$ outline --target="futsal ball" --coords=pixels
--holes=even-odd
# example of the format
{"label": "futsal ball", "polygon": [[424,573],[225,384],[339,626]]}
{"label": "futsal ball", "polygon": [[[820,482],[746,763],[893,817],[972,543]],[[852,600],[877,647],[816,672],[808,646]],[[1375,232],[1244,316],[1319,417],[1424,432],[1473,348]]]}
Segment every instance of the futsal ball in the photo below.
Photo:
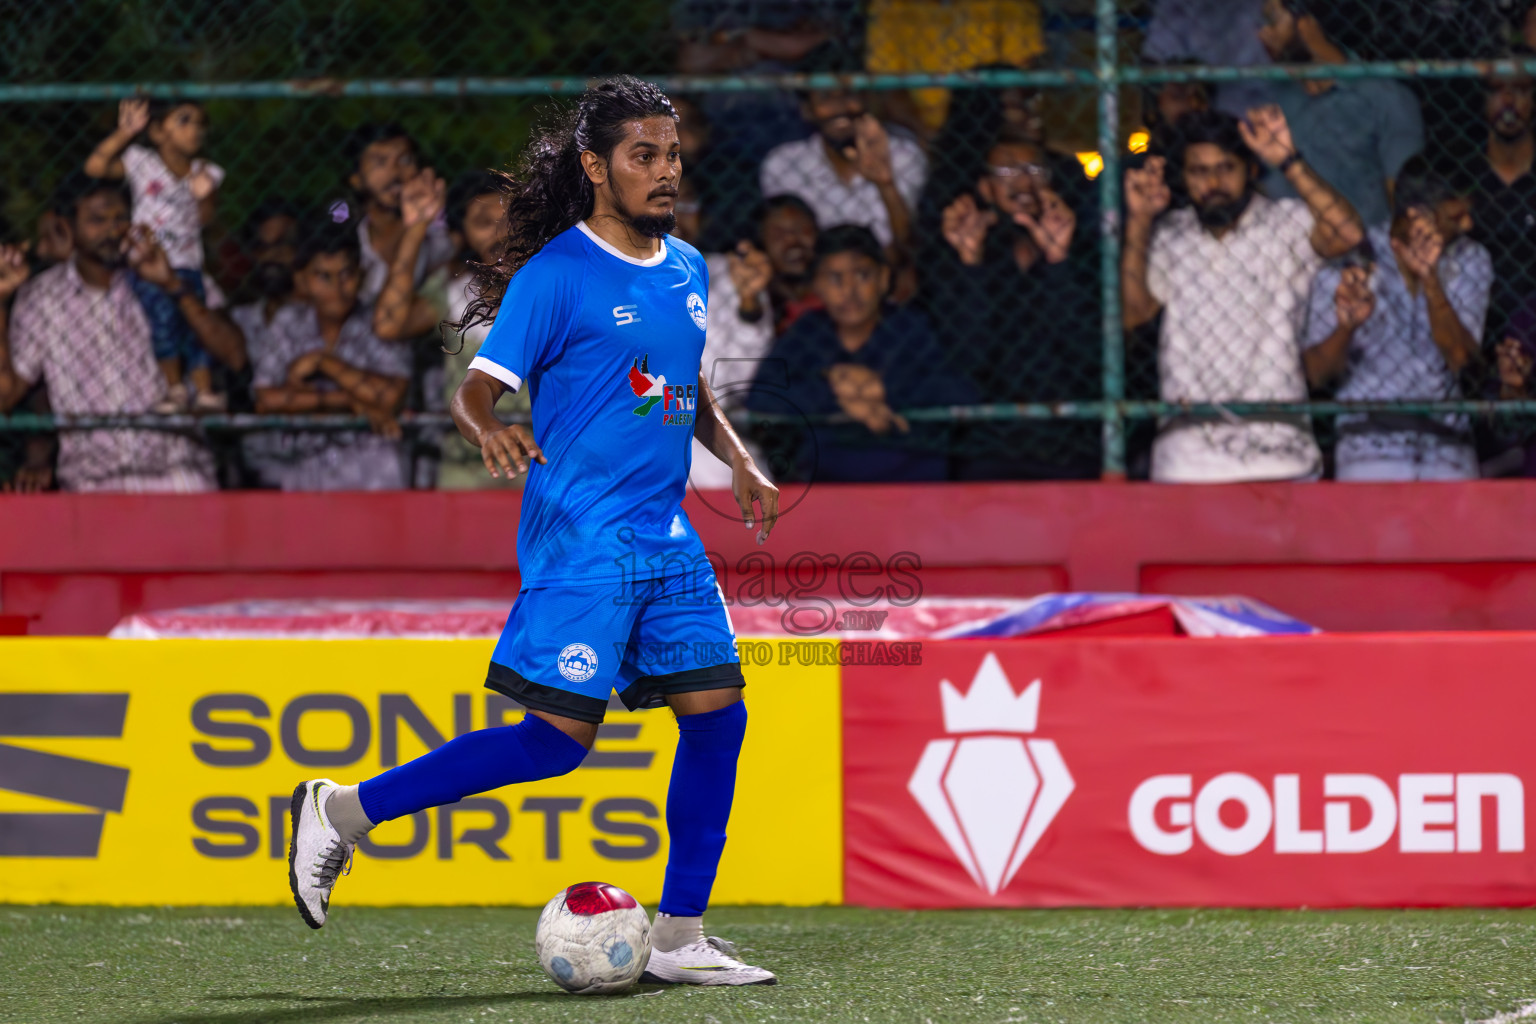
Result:
{"label": "futsal ball", "polygon": [[603,882],[585,882],[572,885],[554,896],[543,909],[536,928],[535,945],[540,964],[551,979],[564,990],[578,994],[597,994],[621,991],[636,983],[644,970],[650,955],[650,921],[644,908],[627,891]]}

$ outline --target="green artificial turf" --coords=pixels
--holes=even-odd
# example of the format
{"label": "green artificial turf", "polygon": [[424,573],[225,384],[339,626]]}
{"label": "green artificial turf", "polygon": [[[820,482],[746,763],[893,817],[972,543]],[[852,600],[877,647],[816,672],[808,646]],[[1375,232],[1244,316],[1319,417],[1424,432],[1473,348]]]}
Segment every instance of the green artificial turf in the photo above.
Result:
{"label": "green artificial turf", "polygon": [[489,1022],[951,1022],[1467,1021],[1513,1015],[1536,999],[1536,910],[1290,912],[1128,910],[900,912],[851,909],[721,908],[710,913],[710,931],[737,941],[744,957],[780,973],[780,986],[734,989],[642,987],[614,997],[576,997],[559,992],[541,973],[531,948],[535,909],[368,909],[337,906],[326,929],[311,933],[291,908],[109,908],[0,906],[0,1020],[11,1022],[110,1022],[116,1024],[405,1021]]}

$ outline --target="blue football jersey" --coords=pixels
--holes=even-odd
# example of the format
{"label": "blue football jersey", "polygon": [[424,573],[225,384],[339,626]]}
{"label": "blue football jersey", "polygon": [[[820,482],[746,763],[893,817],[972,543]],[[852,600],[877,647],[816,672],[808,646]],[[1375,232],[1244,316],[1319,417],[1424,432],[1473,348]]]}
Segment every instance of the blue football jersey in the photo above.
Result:
{"label": "blue football jersey", "polygon": [[493,325],[471,365],[510,386],[529,388],[534,436],[549,462],[532,466],[524,491],[518,539],[519,566],[525,587],[655,578],[698,569],[704,556],[702,545],[681,507],[687,485],[706,323],[707,269],[697,249],[672,237],[664,238],[655,257],[642,261],[622,254],[580,223],[553,239],[512,277]]}

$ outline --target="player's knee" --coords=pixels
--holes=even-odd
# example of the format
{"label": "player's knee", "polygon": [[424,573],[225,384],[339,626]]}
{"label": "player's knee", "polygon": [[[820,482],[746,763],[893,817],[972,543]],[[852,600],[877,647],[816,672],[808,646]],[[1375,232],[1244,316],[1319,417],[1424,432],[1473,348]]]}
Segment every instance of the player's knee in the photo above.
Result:
{"label": "player's knee", "polygon": [[[540,767],[547,773],[546,777],[555,777],[567,774],[579,767],[595,739],[597,725],[562,719],[559,724],[550,721],[546,716],[530,713],[517,728],[521,730],[529,745],[537,748]],[[560,727],[568,721],[581,728],[566,729]],[[574,731],[581,735],[571,735]]]}
{"label": "player's knee", "polygon": [[717,748],[732,747],[739,748],[743,740],[747,721],[747,711],[744,701],[738,700],[726,706],[702,713],[682,715],[677,717],[681,742],[693,745]]}

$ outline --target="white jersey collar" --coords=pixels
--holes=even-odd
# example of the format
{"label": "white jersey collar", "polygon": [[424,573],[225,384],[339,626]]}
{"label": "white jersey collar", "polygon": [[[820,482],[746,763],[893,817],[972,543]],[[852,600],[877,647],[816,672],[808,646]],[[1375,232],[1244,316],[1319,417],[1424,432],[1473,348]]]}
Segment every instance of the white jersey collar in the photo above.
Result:
{"label": "white jersey collar", "polygon": [[651,257],[643,260],[625,254],[597,235],[584,220],[578,222],[577,226],[590,240],[604,251],[625,262],[639,267],[650,267],[658,265],[666,259],[667,253],[666,243],[664,238],[659,241],[658,251]]}

